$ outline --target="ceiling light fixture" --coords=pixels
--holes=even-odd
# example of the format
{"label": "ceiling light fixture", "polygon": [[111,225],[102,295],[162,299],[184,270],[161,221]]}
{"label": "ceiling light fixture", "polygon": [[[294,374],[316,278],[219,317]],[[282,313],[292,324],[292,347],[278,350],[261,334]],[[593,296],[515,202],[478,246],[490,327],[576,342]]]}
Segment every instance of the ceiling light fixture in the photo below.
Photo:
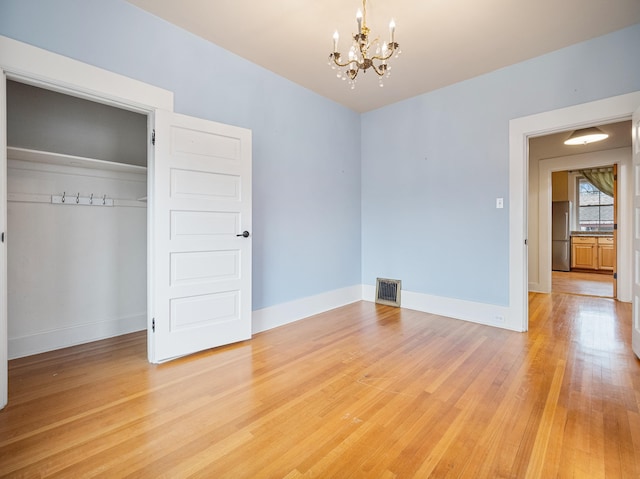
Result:
{"label": "ceiling light fixture", "polygon": [[609,135],[596,127],[590,127],[574,131],[570,136],[564,143],[566,145],[582,145],[599,141],[601,141],[609,137]]}
{"label": "ceiling light fixture", "polygon": [[[338,45],[339,35],[337,30],[333,36],[333,52],[329,56],[329,65],[334,69],[338,68],[337,77],[343,80],[349,80],[350,88],[354,89],[357,76],[360,70],[366,72],[371,67],[379,77],[379,86],[383,87],[383,76],[390,76],[390,67],[386,62],[395,54],[396,58],[401,52],[398,44],[395,40],[395,23],[393,19],[389,23],[390,41],[381,43],[378,38],[370,41],[370,31],[366,23],[366,0],[362,1],[362,10],[358,9],[356,16],[356,20],[358,27],[358,33],[353,35],[353,43],[349,50],[347,61],[341,61],[342,56],[338,51]],[[374,53],[370,56],[369,49]]]}

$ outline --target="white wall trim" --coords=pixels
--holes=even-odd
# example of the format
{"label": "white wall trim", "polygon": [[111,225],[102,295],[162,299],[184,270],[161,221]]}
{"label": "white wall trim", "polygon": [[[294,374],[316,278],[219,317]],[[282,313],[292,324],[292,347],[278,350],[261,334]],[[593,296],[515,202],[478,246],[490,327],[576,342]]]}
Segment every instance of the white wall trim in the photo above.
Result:
{"label": "white wall trim", "polygon": [[514,323],[519,323],[520,330],[524,331],[528,330],[528,308],[527,295],[528,291],[527,254],[525,243],[527,236],[528,192],[528,138],[591,125],[618,121],[630,118],[633,112],[640,104],[640,91],[524,117],[512,119],[509,124],[509,209],[509,282],[510,286],[509,301],[509,316]]}
{"label": "white wall trim", "polygon": [[132,316],[114,319],[109,319],[68,327],[63,327],[41,332],[26,336],[12,338],[8,339],[8,359],[13,359],[85,343],[117,336],[147,329],[147,316],[145,312]]}
{"label": "white wall trim", "polygon": [[252,316],[252,333],[254,334],[297,321],[318,314],[361,300],[362,296],[362,289],[360,285],[356,285],[339,289],[316,295],[300,299],[253,311]]}
{"label": "white wall trim", "polygon": [[[401,307],[407,309],[433,314],[450,318],[502,328],[519,331],[517,328],[507,322],[509,307],[476,302],[407,291],[403,290],[401,294]],[[363,285],[363,300],[371,302],[375,301],[375,285]]]}
{"label": "white wall trim", "polygon": [[[252,321],[254,334],[310,317],[354,302],[362,300],[371,302],[375,302],[375,286],[362,284],[340,289],[254,311]],[[509,307],[436,296],[402,290],[402,308],[409,309],[466,321],[512,330],[519,331],[518,327],[508,322]]]}
{"label": "white wall trim", "polygon": [[173,92],[112,72],[2,36],[0,36],[0,68],[4,69],[9,79],[14,79],[31,85],[38,86],[78,97],[84,97],[94,101],[99,98],[110,104],[126,109],[147,112],[150,106],[155,108],[173,111],[174,96]]}

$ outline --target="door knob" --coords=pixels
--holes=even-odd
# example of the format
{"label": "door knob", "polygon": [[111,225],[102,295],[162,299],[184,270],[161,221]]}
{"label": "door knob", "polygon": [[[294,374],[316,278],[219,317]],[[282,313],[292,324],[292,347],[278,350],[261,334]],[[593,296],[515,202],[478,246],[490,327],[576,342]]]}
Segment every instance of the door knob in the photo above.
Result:
{"label": "door knob", "polygon": [[250,236],[250,233],[249,232],[245,230],[243,233],[235,235],[238,237],[240,237],[241,236],[246,238]]}

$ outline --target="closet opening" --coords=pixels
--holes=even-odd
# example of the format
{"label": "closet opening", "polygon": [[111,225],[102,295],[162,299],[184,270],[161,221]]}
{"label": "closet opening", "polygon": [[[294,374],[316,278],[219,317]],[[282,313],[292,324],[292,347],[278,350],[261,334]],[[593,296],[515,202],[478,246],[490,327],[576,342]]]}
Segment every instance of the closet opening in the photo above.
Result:
{"label": "closet opening", "polygon": [[7,79],[7,202],[8,358],[12,359],[147,329],[147,115]]}

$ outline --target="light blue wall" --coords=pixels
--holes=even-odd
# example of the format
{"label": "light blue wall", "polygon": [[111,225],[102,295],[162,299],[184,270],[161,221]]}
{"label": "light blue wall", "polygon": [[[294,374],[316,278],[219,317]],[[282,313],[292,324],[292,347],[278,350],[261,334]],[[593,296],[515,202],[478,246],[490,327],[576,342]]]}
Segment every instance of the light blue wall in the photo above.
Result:
{"label": "light blue wall", "polygon": [[133,78],[174,91],[176,112],[252,129],[253,134],[253,310],[258,309],[360,283],[360,124],[359,115],[120,0],[1,0],[0,5],[0,34]]}
{"label": "light blue wall", "polygon": [[[386,107],[361,116],[119,0],[1,0],[0,5],[0,34],[174,91],[176,112],[249,128],[253,130],[254,206],[254,257],[253,308],[258,309],[360,283],[374,284],[376,276],[402,279],[404,290],[500,305],[508,304],[508,196],[508,127],[510,119],[634,91],[640,89],[640,25]],[[495,209],[495,197],[505,197],[505,209]]]}
{"label": "light blue wall", "polygon": [[[362,115],[362,224],[363,283],[373,285],[377,276],[402,279],[403,290],[499,305],[508,305],[509,205],[509,123],[511,119],[640,90],[640,24],[629,28],[420,96]],[[497,197],[505,198],[505,209],[495,209]]]}

